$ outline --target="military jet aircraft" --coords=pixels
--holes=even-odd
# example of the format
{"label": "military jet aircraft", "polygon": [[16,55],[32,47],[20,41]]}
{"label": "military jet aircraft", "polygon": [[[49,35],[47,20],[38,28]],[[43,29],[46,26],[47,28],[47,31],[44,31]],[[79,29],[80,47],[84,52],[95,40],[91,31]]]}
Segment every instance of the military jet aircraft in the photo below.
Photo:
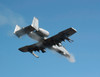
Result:
{"label": "military jet aircraft", "polygon": [[38,58],[40,56],[37,56],[34,52],[38,51],[39,53],[40,51],[41,50],[44,54],[46,51],[45,49],[47,48],[53,50],[62,55],[68,58],[72,57],[71,56],[67,50],[66,50],[64,46],[62,46],[61,42],[67,40],[70,42],[72,42],[74,41],[69,38],[69,37],[75,33],[78,32],[73,28],[72,27],[62,31],[55,35],[51,37],[47,37],[49,36],[49,32],[47,30],[43,30],[45,29],[39,27],[39,22],[37,18],[35,17],[34,17],[31,25],[21,28],[20,26],[16,25],[14,32],[15,35],[20,38],[21,37],[26,34],[31,38],[38,41],[37,43],[30,45],[29,45],[19,48],[20,51],[25,52],[29,52],[33,54],[34,56]]}

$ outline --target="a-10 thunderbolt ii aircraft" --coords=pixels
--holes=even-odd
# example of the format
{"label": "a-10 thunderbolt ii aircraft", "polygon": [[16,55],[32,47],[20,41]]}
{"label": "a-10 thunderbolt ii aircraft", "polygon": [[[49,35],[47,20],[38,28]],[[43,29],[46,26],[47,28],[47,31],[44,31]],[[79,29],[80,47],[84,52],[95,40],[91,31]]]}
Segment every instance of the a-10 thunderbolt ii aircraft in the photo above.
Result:
{"label": "a-10 thunderbolt ii aircraft", "polygon": [[55,35],[51,37],[47,38],[49,36],[49,32],[41,28],[39,28],[39,23],[38,19],[34,17],[31,25],[30,25],[26,27],[21,28],[20,26],[16,25],[14,32],[15,35],[20,38],[22,36],[26,34],[31,38],[38,41],[37,43],[30,45],[29,45],[19,48],[20,51],[25,52],[29,52],[33,54],[34,56],[38,58],[38,56],[33,52],[35,51],[36,53],[36,51],[40,52],[40,49],[43,53],[47,51],[45,49],[47,48],[53,50],[62,55],[68,58],[72,57],[71,56],[65,48],[66,47],[62,46],[61,42],[67,40],[70,42],[72,42],[71,38],[70,40],[69,37],[75,33],[76,33],[76,30],[73,28],[69,28],[63,31],[62,31]]}

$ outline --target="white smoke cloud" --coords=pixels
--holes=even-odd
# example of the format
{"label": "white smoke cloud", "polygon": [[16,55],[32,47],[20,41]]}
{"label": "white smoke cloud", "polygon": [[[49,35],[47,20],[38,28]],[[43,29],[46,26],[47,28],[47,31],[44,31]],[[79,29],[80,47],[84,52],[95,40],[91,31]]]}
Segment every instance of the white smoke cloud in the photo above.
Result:
{"label": "white smoke cloud", "polygon": [[0,4],[0,26],[5,25],[9,25],[13,26],[14,25],[15,26],[17,24],[21,25],[25,25],[26,23],[24,19],[21,15],[14,12],[8,8]]}
{"label": "white smoke cloud", "polygon": [[69,62],[74,63],[75,61],[75,59],[73,55],[68,52],[64,46],[60,46],[60,47],[56,45],[51,48],[53,51],[53,52],[57,52],[58,53],[62,56],[68,59]]}
{"label": "white smoke cloud", "polygon": [[68,60],[73,63],[75,62],[75,58],[71,53],[70,57],[67,57]]}

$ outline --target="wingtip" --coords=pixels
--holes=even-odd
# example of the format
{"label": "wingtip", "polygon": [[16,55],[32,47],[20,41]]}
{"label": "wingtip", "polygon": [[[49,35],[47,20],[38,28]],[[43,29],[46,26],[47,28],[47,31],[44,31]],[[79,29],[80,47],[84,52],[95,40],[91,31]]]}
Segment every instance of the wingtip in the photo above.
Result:
{"label": "wingtip", "polygon": [[76,33],[77,31],[75,28],[71,27]]}

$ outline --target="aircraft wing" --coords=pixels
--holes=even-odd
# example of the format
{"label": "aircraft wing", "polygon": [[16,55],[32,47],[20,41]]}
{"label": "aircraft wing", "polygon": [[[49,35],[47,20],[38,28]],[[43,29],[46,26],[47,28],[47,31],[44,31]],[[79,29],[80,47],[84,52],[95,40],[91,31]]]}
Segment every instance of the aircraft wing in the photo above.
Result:
{"label": "aircraft wing", "polygon": [[[70,39],[68,37],[77,32],[76,31],[76,30],[72,28],[69,28],[61,32],[56,35],[42,41],[35,44],[30,45],[19,48],[20,51],[25,52],[29,52],[33,54],[34,56],[39,57],[32,52],[34,51],[38,51],[38,53],[40,49],[43,53],[45,52],[45,48],[55,49],[54,50],[56,49],[57,52],[65,56],[68,56],[68,54],[66,54],[60,51],[57,50],[62,48],[59,48],[62,46],[59,47],[59,43],[60,43],[66,39],[66,40],[70,41]],[[63,48],[65,47],[61,47]]]}
{"label": "aircraft wing", "polygon": [[73,28],[69,28],[65,30],[61,32],[60,32],[54,36],[51,37],[45,40],[44,41],[44,45],[46,46],[59,45],[59,43],[63,42],[61,41],[68,40],[70,43],[72,40],[68,38],[75,33],[76,33],[76,30]]}
{"label": "aircraft wing", "polygon": [[45,48],[40,42],[35,44],[25,46],[18,49],[23,52],[27,52],[38,51],[38,53],[40,49],[44,54],[45,50],[46,46]]}
{"label": "aircraft wing", "polygon": [[70,29],[67,29],[61,32],[56,35],[42,41],[35,44],[30,45],[19,48],[20,51],[24,52],[28,52],[29,50],[29,52],[42,50],[40,51],[45,52],[45,48],[50,48],[54,45],[58,45],[59,47],[59,43],[60,43],[66,39],[70,41],[70,39],[68,37],[77,32],[76,31],[76,30],[72,28],[68,28]]}

